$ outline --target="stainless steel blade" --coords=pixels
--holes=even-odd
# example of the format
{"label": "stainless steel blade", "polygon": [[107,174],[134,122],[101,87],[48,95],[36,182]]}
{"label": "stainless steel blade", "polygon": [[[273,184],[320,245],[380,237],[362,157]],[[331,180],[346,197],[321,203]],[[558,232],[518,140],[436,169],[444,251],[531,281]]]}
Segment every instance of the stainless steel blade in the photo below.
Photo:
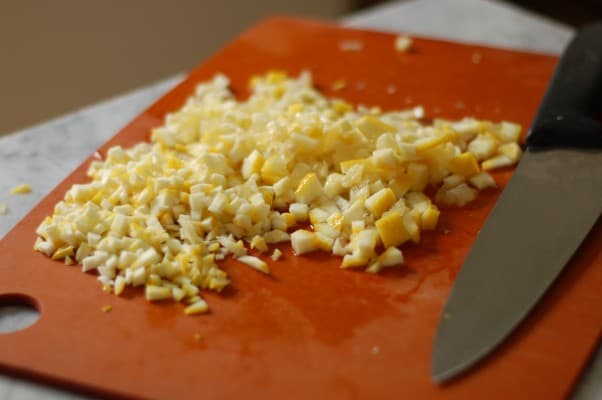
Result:
{"label": "stainless steel blade", "polygon": [[598,219],[602,210],[602,150],[590,151],[560,149],[541,151],[526,151],[507,187],[500,197],[479,234],[458,276],[444,311],[435,340],[432,375],[436,382],[442,382],[462,372],[481,359],[500,343],[528,313],[556,278]]}

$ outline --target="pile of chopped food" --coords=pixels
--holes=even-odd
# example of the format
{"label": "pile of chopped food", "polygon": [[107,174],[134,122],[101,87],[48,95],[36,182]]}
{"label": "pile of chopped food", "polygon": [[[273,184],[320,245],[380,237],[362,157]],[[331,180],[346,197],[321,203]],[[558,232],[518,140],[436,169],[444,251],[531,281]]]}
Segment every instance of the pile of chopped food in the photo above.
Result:
{"label": "pile of chopped food", "polygon": [[[107,152],[106,159],[91,162],[88,173],[92,182],[74,185],[37,230],[35,249],[68,265],[80,263],[85,271],[96,270],[105,290],[121,294],[126,286],[145,286],[146,299],[185,301],[187,315],[205,312],[209,307],[199,294],[202,289],[222,290],[230,281],[217,262],[229,256],[263,273],[271,273],[262,255],[278,260],[282,254],[278,247],[271,251],[268,245],[288,241],[297,255],[321,250],[342,258],[341,268],[361,268],[372,273],[404,262],[399,246],[408,241],[419,242],[421,231],[435,229],[440,212],[436,204],[462,206],[475,198],[479,190],[496,185],[486,170],[511,165],[520,158],[520,126],[507,122],[495,123],[467,118],[458,121],[438,120],[423,122],[423,109],[383,112],[377,108],[355,107],[342,100],[326,98],[313,87],[309,72],[292,79],[282,72],[275,71],[251,79],[252,94],[246,101],[238,101],[229,89],[229,80],[222,74],[200,85],[180,110],[167,115],[164,125],[153,130],[151,143],[140,143],[126,150],[116,145]],[[433,188],[435,204],[424,192],[427,187]]]}

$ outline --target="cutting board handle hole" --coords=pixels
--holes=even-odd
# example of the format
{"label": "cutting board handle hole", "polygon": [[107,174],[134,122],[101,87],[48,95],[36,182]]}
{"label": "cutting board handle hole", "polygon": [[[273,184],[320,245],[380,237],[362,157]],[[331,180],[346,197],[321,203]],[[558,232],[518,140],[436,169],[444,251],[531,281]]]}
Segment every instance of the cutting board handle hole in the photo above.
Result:
{"label": "cutting board handle hole", "polygon": [[37,322],[40,316],[39,306],[36,300],[27,295],[11,293],[12,294],[0,294],[0,335],[20,331],[29,327]]}

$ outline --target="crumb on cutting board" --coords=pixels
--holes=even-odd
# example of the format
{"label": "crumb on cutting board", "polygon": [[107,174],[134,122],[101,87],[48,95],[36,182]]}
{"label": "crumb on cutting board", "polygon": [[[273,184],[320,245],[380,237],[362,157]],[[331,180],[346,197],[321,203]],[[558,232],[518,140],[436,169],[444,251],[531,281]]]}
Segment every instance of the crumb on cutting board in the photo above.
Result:
{"label": "crumb on cutting board", "polygon": [[345,89],[347,86],[347,84],[345,80],[338,80],[332,83],[332,90],[337,91]]}
{"label": "crumb on cutting board", "polygon": [[274,262],[275,261],[279,260],[282,256],[283,254],[280,249],[276,248],[271,256],[271,258]]}
{"label": "crumb on cutting board", "polygon": [[407,52],[411,50],[413,43],[413,42],[412,38],[406,35],[401,35],[396,37],[394,47],[395,45],[395,50],[399,52]]}

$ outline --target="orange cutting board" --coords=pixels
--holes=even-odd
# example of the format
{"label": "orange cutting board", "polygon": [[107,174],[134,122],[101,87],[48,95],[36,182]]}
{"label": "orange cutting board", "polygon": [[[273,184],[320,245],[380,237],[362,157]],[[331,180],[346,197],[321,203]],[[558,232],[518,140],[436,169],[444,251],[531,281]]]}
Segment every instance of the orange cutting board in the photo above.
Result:
{"label": "orange cutting board", "polygon": [[[445,299],[470,245],[512,171],[495,174],[501,189],[482,192],[478,200],[463,209],[444,209],[437,231],[426,234],[419,245],[403,245],[407,264],[378,275],[339,269],[340,259],[324,255],[296,258],[285,245],[283,261],[271,263],[272,276],[266,276],[230,260],[223,263],[233,282],[222,294],[204,293],[212,313],[196,317],[185,317],[182,304],[147,304],[141,290],[129,289],[122,298],[103,293],[94,275],[50,260],[32,250],[37,226],[74,182],[86,182],[87,161],[37,205],[0,243],[0,302],[15,298],[28,299],[41,310],[41,320],[26,330],[0,336],[0,365],[3,370],[98,394],[137,398],[196,399],[457,399],[555,399],[567,397],[599,337],[602,320],[602,232],[599,222],[555,286],[510,340],[476,369],[449,385],[439,386],[430,381],[431,352],[435,330]],[[393,35],[347,29],[324,23],[275,17],[260,23],[193,71],[187,79],[124,128],[99,151],[103,154],[112,145],[128,146],[149,138],[149,129],[160,124],[167,112],[178,109],[197,83],[221,72],[230,76],[234,91],[244,99],[249,76],[279,67],[295,75],[304,68],[312,71],[317,86],[327,94],[392,110],[423,103],[428,116],[454,118],[467,115],[495,120],[511,120],[528,127],[557,62],[555,57],[416,38],[411,53],[395,52]],[[341,41],[356,40],[363,44],[361,51],[341,51]],[[340,79],[348,84],[343,90],[333,92],[330,85]],[[114,309],[107,314],[100,310],[109,303]],[[560,212],[572,212],[569,204]]]}

